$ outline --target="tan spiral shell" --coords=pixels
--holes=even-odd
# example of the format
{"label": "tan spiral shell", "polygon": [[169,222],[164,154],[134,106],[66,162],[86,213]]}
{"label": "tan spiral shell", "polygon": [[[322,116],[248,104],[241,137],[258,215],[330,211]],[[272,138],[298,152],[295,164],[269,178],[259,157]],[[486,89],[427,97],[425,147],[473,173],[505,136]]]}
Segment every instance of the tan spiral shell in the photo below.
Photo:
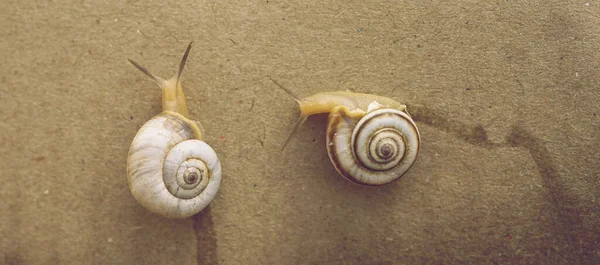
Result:
{"label": "tan spiral shell", "polygon": [[376,101],[369,106],[367,113],[361,110],[351,111],[345,106],[340,106],[333,109],[329,115],[326,140],[328,154],[333,165],[340,174],[352,182],[363,185],[381,185],[389,183],[399,178],[410,169],[416,160],[420,146],[420,136],[416,125],[407,112],[391,108],[382,108]]}
{"label": "tan spiral shell", "polygon": [[152,212],[172,218],[184,218],[197,213],[208,205],[213,199],[219,189],[221,178],[221,164],[214,150],[204,142],[195,138],[195,134],[189,125],[191,121],[176,113],[170,112],[163,112],[150,120],[139,130],[131,145],[128,157],[127,175],[129,186],[134,197],[139,203]]}

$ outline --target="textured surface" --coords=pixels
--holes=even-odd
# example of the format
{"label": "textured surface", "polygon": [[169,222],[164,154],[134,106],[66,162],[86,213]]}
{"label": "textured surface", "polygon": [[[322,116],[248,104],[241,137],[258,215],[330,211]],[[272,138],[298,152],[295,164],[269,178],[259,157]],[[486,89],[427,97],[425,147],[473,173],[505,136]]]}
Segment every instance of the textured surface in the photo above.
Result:
{"label": "textured surface", "polygon": [[[600,104],[600,3],[589,1],[495,1],[453,1],[431,4],[426,1],[297,1],[179,1],[171,5],[163,1],[6,1],[0,11],[0,76],[0,163],[2,183],[0,190],[0,263],[7,264],[502,264],[600,264]],[[126,157],[130,142],[142,124],[160,111],[160,93],[155,84],[126,61],[130,57],[164,78],[173,75],[186,46],[190,40],[195,41],[183,79],[192,118],[202,121],[207,139],[220,156],[223,169],[222,188],[210,208],[190,219],[174,221],[155,216],[138,205],[126,187]],[[381,94],[407,104],[422,133],[423,145],[417,164],[399,181],[381,188],[358,187],[338,176],[326,157],[324,115],[311,117],[282,153],[280,149],[299,113],[295,102],[268,80],[269,75],[301,96],[327,90],[347,90]]]}

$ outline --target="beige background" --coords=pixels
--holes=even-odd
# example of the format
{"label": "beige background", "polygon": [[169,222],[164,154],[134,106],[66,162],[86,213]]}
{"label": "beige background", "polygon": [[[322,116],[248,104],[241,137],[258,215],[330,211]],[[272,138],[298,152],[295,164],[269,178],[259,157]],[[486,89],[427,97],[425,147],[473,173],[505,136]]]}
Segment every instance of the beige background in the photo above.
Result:
{"label": "beige background", "polygon": [[[4,1],[0,14],[0,76],[0,139],[1,195],[0,264],[510,264],[600,264],[600,153],[600,3],[596,1],[444,1],[298,1],[180,1],[171,5],[161,1]],[[131,140],[142,124],[160,111],[160,92],[154,83],[126,61],[130,57],[164,78],[173,75],[189,40],[194,42],[183,80],[192,117],[203,122],[208,141],[219,154],[224,170],[222,188],[210,208],[186,220],[169,220],[148,212],[133,200],[126,183],[126,157]],[[381,94],[407,104],[422,133],[422,152],[410,173],[391,185],[377,188],[358,187],[338,176],[329,162],[324,145],[326,115],[311,117],[282,153],[280,148],[298,116],[297,104],[267,80],[270,75],[303,97],[320,91],[343,90]]]}

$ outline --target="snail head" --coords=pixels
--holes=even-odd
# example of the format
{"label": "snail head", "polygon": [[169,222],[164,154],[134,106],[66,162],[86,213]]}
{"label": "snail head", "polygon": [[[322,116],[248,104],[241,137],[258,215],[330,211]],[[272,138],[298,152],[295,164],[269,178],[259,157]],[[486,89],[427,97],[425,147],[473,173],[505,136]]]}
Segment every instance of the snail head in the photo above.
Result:
{"label": "snail head", "polygon": [[163,111],[172,111],[178,113],[187,118],[189,118],[189,112],[188,114],[186,99],[181,84],[181,76],[191,48],[192,44],[190,42],[180,63],[178,72],[170,79],[166,80],[153,74],[147,69],[129,58],[129,62],[145,74],[155,80],[155,81],[162,90],[162,107]]}
{"label": "snail head", "polygon": [[[310,114],[304,112],[302,107],[301,109],[301,113],[293,129],[289,135],[288,136],[283,145],[281,150],[283,151],[288,143],[295,134],[297,131],[306,120]],[[282,85],[273,79],[269,77],[270,81],[271,81],[284,91],[290,96],[298,103],[299,103],[301,107],[304,100],[299,97],[293,93],[293,92]]]}

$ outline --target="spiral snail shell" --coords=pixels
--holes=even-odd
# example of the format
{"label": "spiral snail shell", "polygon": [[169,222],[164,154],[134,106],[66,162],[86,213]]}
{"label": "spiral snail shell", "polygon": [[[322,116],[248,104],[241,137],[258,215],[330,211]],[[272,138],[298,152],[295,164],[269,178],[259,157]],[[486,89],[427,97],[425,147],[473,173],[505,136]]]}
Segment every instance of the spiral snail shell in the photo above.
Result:
{"label": "spiral snail shell", "polygon": [[289,90],[271,78],[271,80],[298,102],[301,112],[300,116],[292,132],[284,144],[284,148],[295,132],[310,114],[329,113],[326,135],[326,148],[331,162],[339,174],[356,184],[374,186],[387,184],[398,179],[408,171],[416,161],[420,146],[420,136],[417,126],[408,113],[405,105],[401,104],[390,98],[369,94],[338,91],[332,92],[322,92],[303,98],[297,97]]}
{"label": "spiral snail shell", "polygon": [[185,97],[181,84],[181,75],[192,44],[190,43],[181,61],[178,73],[170,79],[166,80],[151,74],[148,70],[132,60],[128,60],[141,71],[155,80],[162,90],[162,113],[152,118],[141,127],[132,142],[129,150],[127,162],[127,174],[128,184],[133,196],[139,203],[150,211],[171,218],[183,218],[191,216],[201,211],[212,201],[220,187],[221,177],[221,164],[214,150],[204,142],[200,123],[189,118]]}

